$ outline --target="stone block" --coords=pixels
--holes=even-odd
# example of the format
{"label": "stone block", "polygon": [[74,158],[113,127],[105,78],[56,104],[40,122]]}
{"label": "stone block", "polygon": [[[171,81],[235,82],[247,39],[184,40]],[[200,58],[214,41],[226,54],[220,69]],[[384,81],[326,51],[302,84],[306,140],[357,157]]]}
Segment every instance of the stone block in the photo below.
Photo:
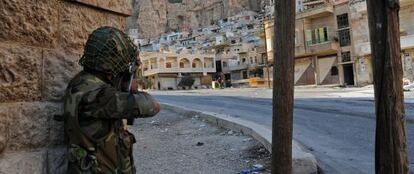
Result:
{"label": "stone block", "polygon": [[57,101],[61,101],[64,95],[66,87],[71,79],[81,70],[81,66],[77,63],[80,58],[80,54],[68,53],[63,52],[65,51],[57,50],[49,50],[44,52],[43,56],[44,64],[44,69],[43,73],[44,79],[42,87],[43,99],[48,100]]}
{"label": "stone block", "polygon": [[[56,146],[64,144],[65,142],[64,124],[63,121],[57,121],[53,119],[51,119],[49,125],[50,123],[49,142],[49,146]],[[57,104],[54,109],[52,117],[56,115],[62,116],[63,112],[63,103],[59,104]]]}
{"label": "stone block", "polygon": [[[58,139],[50,136],[54,136],[58,135],[63,137],[63,130],[56,130],[56,128],[51,128],[54,124],[53,115],[61,113],[60,105],[55,103],[35,102],[32,103],[18,103],[10,104],[10,108],[8,114],[9,121],[8,124],[8,134],[7,151],[16,151],[24,149],[32,149],[44,147],[48,146],[54,142],[49,141],[52,139]],[[51,135],[51,131],[56,132]]]}
{"label": "stone block", "polygon": [[0,0],[0,41],[7,41],[18,42],[27,45],[43,47],[54,47],[57,41],[58,27],[58,19],[59,15],[58,8],[59,3],[55,0],[38,0],[34,2],[30,0]]}
{"label": "stone block", "polygon": [[91,33],[96,29],[103,26],[112,26],[124,30],[126,23],[124,17],[95,9],[75,3],[66,3],[68,2],[62,4],[61,16],[60,20],[61,32],[60,39],[61,43],[61,47],[68,51],[73,52],[78,54],[82,54],[84,46],[89,35]]}
{"label": "stone block", "polygon": [[0,158],[0,174],[42,174],[47,173],[46,171],[47,167],[46,150],[37,150],[39,151],[25,152],[16,152],[5,154],[3,155],[8,157],[6,157]]}
{"label": "stone block", "polygon": [[48,173],[53,174],[66,174],[68,161],[66,148],[64,147],[59,147],[55,148],[51,148],[47,150],[47,156],[48,168],[47,166]]}
{"label": "stone block", "polygon": [[32,101],[40,100],[41,96],[41,85],[42,53],[41,49],[31,47],[27,47],[19,45],[7,45],[0,42],[0,102]]}
{"label": "stone block", "polygon": [[121,14],[122,15],[127,16],[131,15],[131,9],[132,11],[131,4],[131,0],[110,0],[112,1],[104,0],[71,0],[77,2],[92,6],[106,10]]}

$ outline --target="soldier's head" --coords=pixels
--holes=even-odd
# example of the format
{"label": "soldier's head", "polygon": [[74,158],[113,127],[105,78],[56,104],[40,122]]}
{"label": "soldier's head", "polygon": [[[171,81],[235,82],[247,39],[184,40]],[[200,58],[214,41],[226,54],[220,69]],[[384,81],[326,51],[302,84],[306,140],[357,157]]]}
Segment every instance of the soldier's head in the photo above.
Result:
{"label": "soldier's head", "polygon": [[119,73],[128,71],[130,63],[135,64],[137,61],[138,52],[137,48],[125,33],[115,28],[111,27],[102,27],[95,30],[89,37],[86,43],[83,55],[79,62],[85,69],[92,70],[98,72],[103,73],[111,77],[116,77]]}

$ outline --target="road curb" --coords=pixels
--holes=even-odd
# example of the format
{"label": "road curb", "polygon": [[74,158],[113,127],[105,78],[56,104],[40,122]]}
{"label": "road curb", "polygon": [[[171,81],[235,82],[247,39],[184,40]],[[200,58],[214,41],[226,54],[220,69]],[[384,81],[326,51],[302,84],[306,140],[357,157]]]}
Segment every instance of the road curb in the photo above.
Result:
{"label": "road curb", "polygon": [[[256,140],[260,142],[271,153],[271,145],[272,135],[271,130],[253,122],[244,120],[227,115],[217,114],[217,113],[201,111],[187,108],[167,103],[162,103],[161,105],[162,109],[167,109],[185,116],[192,117],[196,115],[205,120],[219,127],[220,127],[236,131],[252,137]],[[292,145],[293,171],[294,174],[314,174],[318,173],[318,166],[316,158],[312,154],[305,151],[299,143],[293,140]]]}

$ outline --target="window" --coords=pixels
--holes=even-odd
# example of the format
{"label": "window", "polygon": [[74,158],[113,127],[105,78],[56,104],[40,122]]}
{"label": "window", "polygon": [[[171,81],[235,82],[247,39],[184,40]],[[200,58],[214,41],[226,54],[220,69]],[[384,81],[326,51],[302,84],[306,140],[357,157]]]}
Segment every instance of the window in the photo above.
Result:
{"label": "window", "polygon": [[335,66],[331,68],[331,76],[336,76],[340,73],[338,73],[338,68]]}
{"label": "window", "polygon": [[322,27],[324,28],[319,28],[311,30],[306,30],[306,36],[307,44],[310,45],[318,44],[326,42],[330,41],[329,40],[328,31],[327,27]]}
{"label": "window", "polygon": [[227,65],[228,67],[227,62],[223,62],[223,67],[227,67]]}
{"label": "window", "polygon": [[248,75],[247,71],[242,71],[242,75],[243,79],[248,79]]}
{"label": "window", "polygon": [[344,13],[346,14],[338,15],[337,17],[337,21],[338,29],[341,29],[349,27],[349,25],[348,14]]}
{"label": "window", "polygon": [[342,52],[341,54],[342,58],[342,62],[350,62],[351,60],[351,56],[349,51],[347,52]]}
{"label": "window", "polygon": [[340,45],[341,47],[345,46],[349,46],[351,44],[351,40],[350,31],[349,29],[345,29],[343,30],[339,30],[338,32]]}
{"label": "window", "polygon": [[184,68],[184,62],[180,62],[180,68]]}
{"label": "window", "polygon": [[349,23],[348,14],[344,13],[346,14],[338,15],[337,17],[338,33],[339,40],[340,44],[341,47],[345,46],[349,46],[351,43],[351,38],[350,34]]}
{"label": "window", "polygon": [[173,65],[169,62],[166,63],[166,68],[171,68],[172,66]]}

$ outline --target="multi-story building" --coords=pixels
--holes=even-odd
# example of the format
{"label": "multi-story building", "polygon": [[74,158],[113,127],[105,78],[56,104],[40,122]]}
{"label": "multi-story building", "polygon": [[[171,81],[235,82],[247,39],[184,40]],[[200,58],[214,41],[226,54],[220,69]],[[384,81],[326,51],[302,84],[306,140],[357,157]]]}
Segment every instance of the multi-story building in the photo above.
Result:
{"label": "multi-story building", "polygon": [[[350,25],[352,29],[352,35],[353,45],[349,53],[345,53],[344,59],[349,59],[354,66],[355,78],[358,85],[369,84],[373,83],[373,73],[371,51],[368,22],[367,9],[367,5],[365,1],[352,1],[350,4]],[[404,72],[404,78],[410,81],[414,81],[414,22],[413,18],[414,12],[414,0],[400,0],[400,36],[403,68]]]}
{"label": "multi-story building", "polygon": [[193,51],[183,50],[179,53],[175,52],[144,52],[140,54],[140,56],[142,63],[141,67],[143,76],[151,80],[153,89],[166,90],[173,89],[177,89],[182,76],[186,75],[190,75],[195,78],[194,88],[203,87],[210,87],[212,83],[212,77],[216,71],[215,62],[215,54],[211,54],[191,53]]}
{"label": "multi-story building", "polygon": [[[371,50],[369,39],[369,32],[366,1],[359,1],[337,0],[298,0],[302,4],[301,8],[296,15],[295,40],[295,85],[327,85],[332,84],[358,86],[372,84],[373,80],[373,76],[372,60],[370,56]],[[414,1],[410,0],[401,0],[400,18],[402,57],[403,61],[404,77],[410,80],[414,80],[414,67],[413,63],[414,45],[414,24],[411,17],[414,13]],[[274,31],[273,20],[265,21],[265,34],[267,49],[267,54],[271,64],[273,61],[273,39]]]}
{"label": "multi-story building", "polygon": [[[340,46],[337,33],[338,29],[336,24],[334,3],[327,0],[306,0],[302,2],[303,9],[297,13],[296,17],[295,40],[295,85],[317,85],[340,84],[338,53]],[[272,21],[267,21],[265,24],[266,41],[268,57],[270,62],[273,63],[273,48],[274,26]]]}

